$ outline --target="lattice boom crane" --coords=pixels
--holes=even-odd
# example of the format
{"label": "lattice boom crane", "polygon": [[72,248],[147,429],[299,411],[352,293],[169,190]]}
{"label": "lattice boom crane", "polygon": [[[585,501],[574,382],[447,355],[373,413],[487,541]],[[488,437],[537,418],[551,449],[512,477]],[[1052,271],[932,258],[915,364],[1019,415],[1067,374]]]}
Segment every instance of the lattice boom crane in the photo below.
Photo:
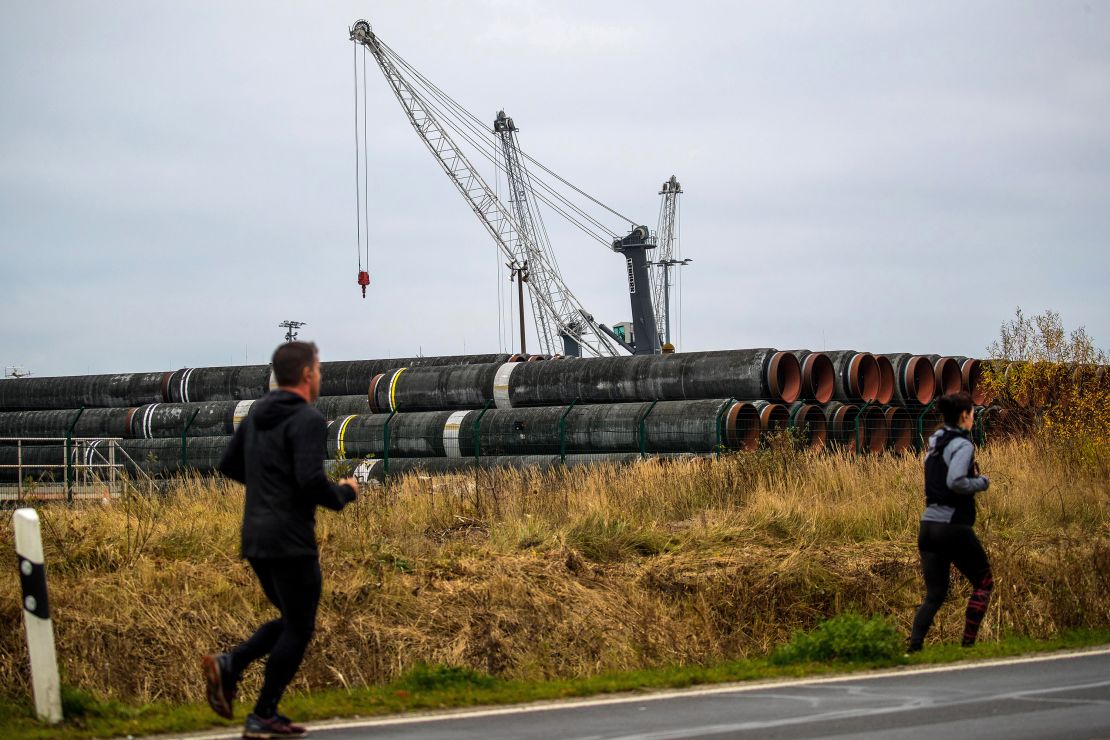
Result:
{"label": "lattice boom crane", "polygon": [[[498,135],[504,163],[496,163],[507,173],[510,205],[506,206],[483,178],[448,129],[489,158],[490,154],[473,138],[489,132],[474,130],[470,115],[403,60],[375,35],[367,21],[359,20],[350,29],[350,39],[367,50],[376,61],[414,129],[496,243],[501,252],[513,262],[528,264],[528,286],[539,338],[545,352],[612,357],[626,350],[648,355],[660,351],[651,298],[651,289],[646,250],[655,248],[648,228],[636,225],[626,238],[602,237],[588,231],[592,237],[626,257],[637,341],[634,349],[607,327],[597,322],[568,288],[550,249],[534,199],[552,204],[552,196],[569,205],[569,201],[548,188],[550,195],[539,193],[523,162],[511,118],[500,112],[494,125],[494,133]],[[590,227],[571,215],[572,222],[585,230]],[[569,206],[597,226],[598,222],[573,206]]]}

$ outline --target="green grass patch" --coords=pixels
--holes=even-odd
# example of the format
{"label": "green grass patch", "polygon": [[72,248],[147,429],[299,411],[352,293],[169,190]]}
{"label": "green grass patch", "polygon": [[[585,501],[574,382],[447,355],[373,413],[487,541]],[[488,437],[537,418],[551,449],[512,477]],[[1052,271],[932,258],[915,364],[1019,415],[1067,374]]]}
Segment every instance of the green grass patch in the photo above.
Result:
{"label": "green grass patch", "polygon": [[[1049,640],[1012,637],[966,649],[951,644],[932,646],[911,656],[903,656],[900,637],[895,652],[886,621],[849,615],[830,620],[809,633],[800,634],[769,657],[710,665],[681,666],[600,675],[587,678],[530,683],[502,680],[460,666],[418,665],[391,684],[290,695],[282,703],[284,713],[303,721],[345,717],[373,717],[418,710],[457,708],[581,697],[607,693],[668,689],[718,683],[778,679],[855,672],[871,669],[985,659],[1110,644],[1110,630],[1069,631]],[[174,705],[159,703],[135,706],[97,699],[88,693],[66,687],[62,693],[66,722],[54,728],[35,721],[29,700],[0,697],[0,736],[11,738],[75,740],[81,738],[199,731],[219,727],[239,727],[247,709],[238,704],[236,722],[216,718],[206,704]]]}
{"label": "green grass patch", "polygon": [[827,620],[812,631],[796,633],[789,643],[775,650],[770,657],[772,665],[825,662],[843,662],[850,663],[892,661],[902,656],[905,651],[904,639],[891,620],[885,617],[866,617],[856,614],[845,614]]}

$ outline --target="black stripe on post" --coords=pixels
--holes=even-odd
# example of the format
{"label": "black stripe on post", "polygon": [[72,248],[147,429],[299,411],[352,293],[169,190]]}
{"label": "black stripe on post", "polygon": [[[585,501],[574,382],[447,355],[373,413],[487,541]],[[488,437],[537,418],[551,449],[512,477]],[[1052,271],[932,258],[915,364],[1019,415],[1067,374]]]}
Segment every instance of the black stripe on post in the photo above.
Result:
{"label": "black stripe on post", "polygon": [[50,618],[47,591],[46,572],[44,564],[36,564],[25,558],[18,556],[20,580],[23,598],[23,607],[34,615],[44,620]]}

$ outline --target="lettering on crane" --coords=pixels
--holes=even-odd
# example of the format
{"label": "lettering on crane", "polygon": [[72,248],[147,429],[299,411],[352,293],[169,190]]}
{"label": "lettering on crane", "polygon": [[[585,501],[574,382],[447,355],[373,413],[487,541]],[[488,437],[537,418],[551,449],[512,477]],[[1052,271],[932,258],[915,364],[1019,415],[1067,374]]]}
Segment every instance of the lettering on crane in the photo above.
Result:
{"label": "lettering on crane", "polygon": [[629,290],[630,294],[636,294],[636,286],[633,266],[633,262],[631,258],[626,258],[628,275]]}

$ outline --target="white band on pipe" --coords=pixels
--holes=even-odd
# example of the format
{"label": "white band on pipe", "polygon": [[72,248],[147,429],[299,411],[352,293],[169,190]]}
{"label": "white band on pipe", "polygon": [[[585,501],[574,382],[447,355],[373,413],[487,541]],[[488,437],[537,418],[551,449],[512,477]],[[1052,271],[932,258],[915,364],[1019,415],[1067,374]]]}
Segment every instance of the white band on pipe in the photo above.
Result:
{"label": "white band on pipe", "polygon": [[499,409],[505,409],[512,408],[509,392],[510,386],[510,377],[518,365],[523,363],[504,363],[496,371],[493,383],[493,396],[495,403],[495,407]]}
{"label": "white band on pipe", "polygon": [[461,454],[459,444],[459,433],[463,419],[471,412],[464,410],[460,410],[452,413],[445,423],[443,433],[443,443],[446,457],[453,458],[460,458]]}
{"label": "white band on pipe", "polygon": [[194,368],[189,368],[184,373],[182,377],[180,390],[181,400],[184,402],[190,402],[188,387],[190,377],[193,372]]}
{"label": "white band on pipe", "polygon": [[153,431],[152,426],[153,414],[155,407],[160,404],[149,404],[144,412],[142,420],[141,430],[143,438],[149,439],[153,438]]}
{"label": "white band on pipe", "polygon": [[237,431],[242,422],[245,420],[254,402],[252,399],[238,402],[233,412],[233,431]]}

